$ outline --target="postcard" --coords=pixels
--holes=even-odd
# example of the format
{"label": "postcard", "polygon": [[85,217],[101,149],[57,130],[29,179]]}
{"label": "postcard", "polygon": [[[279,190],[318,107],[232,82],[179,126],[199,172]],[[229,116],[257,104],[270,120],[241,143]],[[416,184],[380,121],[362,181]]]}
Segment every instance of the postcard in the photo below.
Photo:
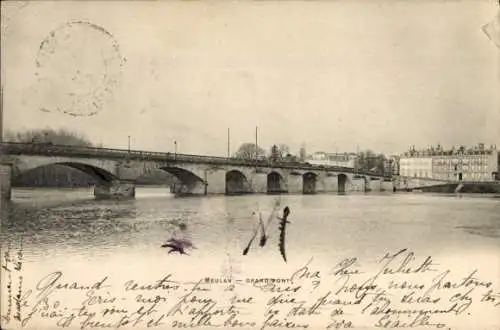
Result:
{"label": "postcard", "polygon": [[357,0],[353,1],[1,1],[0,225],[0,325],[1,329],[80,329],[400,329],[487,330],[500,329],[500,103],[500,12],[498,0],[446,1]]}

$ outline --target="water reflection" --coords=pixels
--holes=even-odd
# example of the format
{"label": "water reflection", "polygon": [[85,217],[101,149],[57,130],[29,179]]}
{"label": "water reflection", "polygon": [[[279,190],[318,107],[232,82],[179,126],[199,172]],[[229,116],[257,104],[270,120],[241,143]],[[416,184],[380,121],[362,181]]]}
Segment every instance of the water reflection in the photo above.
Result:
{"label": "water reflection", "polygon": [[[452,269],[456,276],[465,276],[464,272],[477,268],[481,278],[492,280],[496,278],[499,270],[498,259],[500,227],[500,204],[498,199],[461,196],[457,198],[412,194],[388,194],[304,195],[268,196],[262,195],[198,198],[175,198],[151,192],[142,195],[139,190],[137,200],[120,202],[85,200],[44,203],[34,198],[35,204],[16,201],[2,205],[2,231],[0,238],[2,243],[24,239],[23,282],[26,288],[35,288],[41,277],[57,270],[64,273],[64,279],[101,278],[108,276],[116,297],[123,293],[123,284],[132,279],[138,283],[153,283],[167,274],[175,274],[175,278],[194,280],[206,276],[269,277],[285,277],[314,258],[314,263],[326,271],[333,269],[344,258],[358,258],[365,271],[374,271],[380,267],[378,260],[387,253],[393,253],[407,248],[420,258],[431,256],[442,269]],[[291,209],[286,238],[287,264],[283,261],[278,248],[278,221],[266,232],[269,236],[266,246],[261,248],[256,241],[247,256],[241,255],[258,222],[258,212],[266,220],[278,201],[280,213],[286,205]],[[198,249],[188,251],[189,255],[170,253],[160,246],[171,237],[188,238]],[[138,307],[128,302],[123,302],[123,307],[131,310]]]}
{"label": "water reflection", "polygon": [[497,225],[482,225],[478,226],[457,226],[456,228],[464,231],[470,234],[480,236],[494,238],[500,238],[500,227]]}
{"label": "water reflection", "polygon": [[[146,253],[156,250],[169,238],[180,236],[188,238],[201,250],[195,252],[201,257],[218,253],[220,260],[231,260],[240,255],[257,223],[259,212],[266,221],[276,202],[291,208],[291,225],[287,234],[289,241],[287,248],[291,256],[312,253],[329,258],[333,254],[349,253],[361,256],[378,251],[384,254],[387,250],[410,247],[428,251],[457,251],[469,247],[497,249],[500,236],[500,204],[498,199],[463,196],[459,198],[418,194],[372,194],[267,196],[260,195],[196,198],[173,198],[162,193],[156,196],[151,190],[141,196],[139,190],[138,199],[131,201],[64,200],[55,205],[53,199],[48,203],[42,203],[32,196],[33,203],[4,203],[1,208],[2,230],[0,237],[2,241],[15,241],[21,238],[35,259],[49,252],[72,255],[124,251],[142,251]],[[273,255],[277,252],[272,241],[267,248],[254,251],[256,256]],[[269,230],[270,241],[277,239],[277,221]]]}
{"label": "water reflection", "polygon": [[27,246],[36,246],[37,250],[43,250],[53,246],[59,249],[69,249],[74,248],[83,249],[87,246],[119,245],[117,239],[109,239],[114,237],[126,240],[127,234],[133,231],[137,231],[136,225],[137,211],[134,207],[134,203],[104,205],[98,204],[84,203],[80,205],[72,204],[38,209],[12,204],[6,207],[2,219],[2,239],[18,240],[22,239]]}

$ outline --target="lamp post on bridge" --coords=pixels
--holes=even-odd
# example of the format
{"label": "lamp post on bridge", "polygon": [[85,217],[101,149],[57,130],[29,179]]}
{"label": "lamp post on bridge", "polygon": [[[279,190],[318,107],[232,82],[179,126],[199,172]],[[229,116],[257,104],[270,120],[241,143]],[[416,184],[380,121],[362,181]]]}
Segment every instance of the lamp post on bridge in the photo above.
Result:
{"label": "lamp post on bridge", "polygon": [[129,154],[131,150],[131,137],[132,136],[128,135],[128,150]]}
{"label": "lamp post on bridge", "polygon": [[230,156],[230,128],[228,128],[227,131],[227,157],[229,160]]}
{"label": "lamp post on bridge", "polygon": [[0,145],[3,141],[3,83],[0,87]]}
{"label": "lamp post on bridge", "polygon": [[255,130],[255,165],[257,169],[258,159],[258,128],[256,125]]}
{"label": "lamp post on bridge", "polygon": [[176,160],[177,152],[177,142],[178,141],[174,140],[174,157]]}
{"label": "lamp post on bridge", "polygon": [[0,87],[0,166],[3,161],[3,119],[4,121],[3,114],[3,92],[4,86],[3,83]]}

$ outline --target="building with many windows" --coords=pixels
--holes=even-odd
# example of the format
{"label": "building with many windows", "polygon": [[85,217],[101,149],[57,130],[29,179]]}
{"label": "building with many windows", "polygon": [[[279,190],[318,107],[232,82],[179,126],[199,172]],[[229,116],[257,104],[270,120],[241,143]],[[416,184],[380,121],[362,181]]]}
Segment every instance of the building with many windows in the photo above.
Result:
{"label": "building with many windows", "polygon": [[335,153],[315,152],[315,153],[307,157],[306,162],[314,165],[335,166],[340,166],[345,167],[354,168],[358,157],[355,153]]}
{"label": "building with many windows", "polygon": [[463,146],[456,146],[448,150],[444,150],[439,144],[436,148],[432,147],[422,150],[411,149],[400,157],[400,175],[408,177],[425,178],[455,181],[491,181],[498,180],[498,176],[500,164],[500,155],[495,145],[487,148],[483,144],[479,144],[472,148],[466,148]]}

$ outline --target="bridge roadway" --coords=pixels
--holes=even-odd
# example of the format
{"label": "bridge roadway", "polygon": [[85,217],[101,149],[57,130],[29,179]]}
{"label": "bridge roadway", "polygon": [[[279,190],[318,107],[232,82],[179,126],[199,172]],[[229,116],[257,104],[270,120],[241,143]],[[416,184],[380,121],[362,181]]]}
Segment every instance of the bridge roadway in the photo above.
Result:
{"label": "bridge roadway", "polygon": [[177,180],[172,189],[178,195],[239,194],[258,193],[300,193],[309,194],[327,192],[370,191],[393,191],[393,185],[390,179],[370,174],[360,173],[355,174],[353,169],[347,167],[321,166],[297,162],[272,162],[268,160],[249,160],[233,158],[131,150],[58,145],[4,142],[0,145],[2,158],[0,166],[0,178],[2,198],[11,199],[11,179],[38,167],[58,164],[68,166],[86,173],[96,180],[94,191],[95,198],[133,198],[135,194],[135,179],[158,169],[164,170],[174,175]]}

